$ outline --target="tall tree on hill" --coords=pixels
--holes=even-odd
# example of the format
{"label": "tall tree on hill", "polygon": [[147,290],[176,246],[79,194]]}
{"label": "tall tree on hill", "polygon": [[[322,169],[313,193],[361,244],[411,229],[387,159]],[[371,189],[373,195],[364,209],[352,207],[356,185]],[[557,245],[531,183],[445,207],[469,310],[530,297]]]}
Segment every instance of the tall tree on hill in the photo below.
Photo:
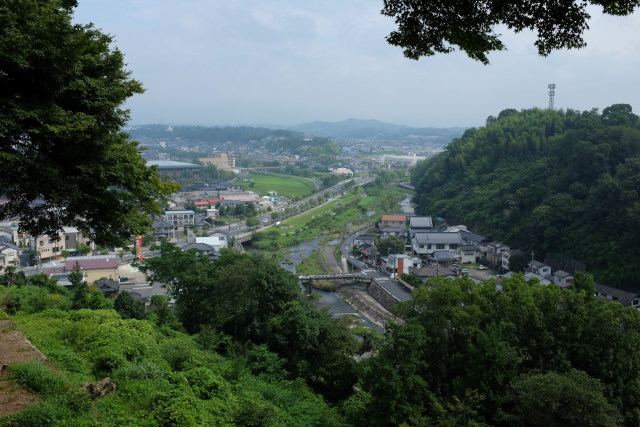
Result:
{"label": "tall tree on hill", "polygon": [[176,187],[161,180],[155,169],[147,167],[137,145],[121,129],[128,119],[128,112],[120,108],[127,98],[142,91],[141,85],[125,70],[122,52],[111,47],[112,38],[89,25],[72,24],[72,14],[77,2],[73,0],[14,0],[2,2],[0,10],[0,190],[8,202],[0,206],[0,218],[18,217],[21,230],[37,235],[54,235],[65,226],[75,226],[100,244],[119,243],[131,235],[140,233],[152,223],[150,215],[159,212],[160,203]]}

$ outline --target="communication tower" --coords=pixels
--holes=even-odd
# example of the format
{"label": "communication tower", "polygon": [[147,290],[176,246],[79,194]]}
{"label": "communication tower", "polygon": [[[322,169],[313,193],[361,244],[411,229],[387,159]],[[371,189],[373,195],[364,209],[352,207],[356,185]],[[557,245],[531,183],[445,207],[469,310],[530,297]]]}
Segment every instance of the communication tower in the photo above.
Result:
{"label": "communication tower", "polygon": [[549,94],[549,109],[552,110],[554,109],[554,105],[555,87],[556,85],[552,83],[553,84],[548,84]]}

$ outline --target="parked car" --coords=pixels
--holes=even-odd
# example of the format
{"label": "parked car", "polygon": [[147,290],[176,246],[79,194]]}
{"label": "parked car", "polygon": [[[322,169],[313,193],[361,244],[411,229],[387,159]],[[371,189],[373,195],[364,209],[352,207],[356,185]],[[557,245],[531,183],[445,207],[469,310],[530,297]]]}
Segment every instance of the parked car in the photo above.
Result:
{"label": "parked car", "polygon": [[469,270],[465,268],[464,267],[461,271],[462,274],[468,274],[469,272]]}
{"label": "parked car", "polygon": [[487,268],[486,266],[482,265],[481,265],[477,268],[480,270],[486,270]]}

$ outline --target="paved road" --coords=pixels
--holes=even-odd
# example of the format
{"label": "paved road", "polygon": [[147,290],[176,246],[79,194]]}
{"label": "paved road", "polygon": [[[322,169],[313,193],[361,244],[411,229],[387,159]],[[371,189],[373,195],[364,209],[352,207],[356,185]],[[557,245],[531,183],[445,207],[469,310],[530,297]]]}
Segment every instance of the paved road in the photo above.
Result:
{"label": "paved road", "polygon": [[340,247],[341,253],[346,256],[349,263],[353,266],[354,270],[358,270],[364,274],[375,279],[386,290],[400,301],[408,301],[411,297],[411,293],[406,290],[399,282],[390,277],[390,275],[386,272],[378,269],[364,262],[355,256],[352,251],[354,239],[360,234],[366,233],[366,232],[373,227],[369,227],[359,231],[348,236],[341,242]]}

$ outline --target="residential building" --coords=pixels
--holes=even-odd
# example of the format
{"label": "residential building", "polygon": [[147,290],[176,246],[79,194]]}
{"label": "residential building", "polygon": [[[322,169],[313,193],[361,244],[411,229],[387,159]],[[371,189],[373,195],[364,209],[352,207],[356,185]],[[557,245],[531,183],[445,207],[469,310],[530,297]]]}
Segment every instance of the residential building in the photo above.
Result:
{"label": "residential building", "polygon": [[420,232],[429,232],[433,230],[433,222],[431,216],[414,216],[409,218],[409,227],[411,231],[411,235]]}
{"label": "residential building", "polygon": [[221,233],[215,233],[207,237],[196,237],[195,243],[200,243],[205,244],[211,247],[218,253],[224,248],[228,247],[228,240],[227,236]]}
{"label": "residential building", "polygon": [[20,261],[19,257],[21,250],[20,248],[12,244],[8,243],[0,243],[0,270],[2,270],[9,266],[13,266],[20,267]]}
{"label": "residential building", "polygon": [[100,279],[105,278],[113,280],[118,280],[119,276],[118,272],[119,260],[117,256],[113,255],[99,255],[95,256],[90,256],[68,257],[64,263],[64,272],[72,272],[77,264],[85,276],[85,281],[91,284]]}
{"label": "residential building", "polygon": [[355,237],[354,241],[354,245],[356,246],[369,245],[374,246],[375,242],[376,236],[372,234],[362,234]]}
{"label": "residential building", "polygon": [[423,264],[420,258],[409,255],[401,254],[392,254],[383,259],[385,264],[385,269],[393,275],[409,274],[411,268],[418,268]]}
{"label": "residential building", "polygon": [[463,244],[463,241],[459,233],[435,232],[417,232],[411,236],[411,244],[414,254],[422,256],[428,256],[437,251],[441,251],[445,250],[457,254],[459,246]]}
{"label": "residential building", "polygon": [[37,251],[41,261],[46,261],[56,259],[65,248],[64,234],[60,231],[56,239],[49,236],[36,236],[38,237],[28,236],[29,247],[33,250]]}
{"label": "residential building", "polygon": [[464,244],[458,247],[458,254],[460,257],[460,261],[462,264],[467,263],[473,263],[477,262],[478,249],[475,245],[469,244]]}
{"label": "residential building", "polygon": [[219,251],[215,247],[208,244],[202,243],[191,243],[182,247],[182,250],[186,252],[191,250],[195,250],[198,254],[206,256],[213,261],[219,257]]}
{"label": "residential building", "polygon": [[82,244],[90,246],[93,248],[94,246],[90,239],[82,234],[77,228],[73,227],[64,227],[64,250],[72,251],[78,248],[78,246]]}
{"label": "residential building", "polygon": [[164,220],[171,224],[173,226],[173,230],[174,236],[183,232],[185,227],[191,227],[195,225],[195,212],[191,210],[177,210],[173,211],[165,211],[163,216]]}
{"label": "residential building", "polygon": [[546,277],[552,274],[551,269],[552,268],[544,263],[543,263],[536,260],[532,260],[529,264],[529,268],[527,271],[531,272],[540,276]]}
{"label": "residential building", "polygon": [[102,292],[105,297],[111,299],[115,299],[119,292],[120,287],[120,283],[117,281],[105,278],[103,278],[95,283],[95,287],[101,292]]}
{"label": "residential building", "polygon": [[494,270],[503,269],[503,253],[507,253],[510,251],[510,247],[502,243],[496,242],[491,242],[486,245],[487,250],[486,254],[486,258],[488,262]]}
{"label": "residential building", "polygon": [[392,236],[397,236],[402,238],[406,238],[407,232],[406,228],[404,227],[380,227],[380,238],[384,238]]}
{"label": "residential building", "polygon": [[617,302],[625,306],[630,306],[640,310],[640,296],[636,293],[623,290],[600,284],[596,284],[596,293],[595,295],[601,298]]}
{"label": "residential building", "polygon": [[481,258],[485,258],[488,251],[487,245],[493,241],[491,239],[481,235],[472,232],[466,231],[460,231],[461,236],[466,243],[474,245],[478,250],[477,257]]}
{"label": "residential building", "polygon": [[390,227],[396,227],[396,228],[400,227],[405,228],[407,218],[406,215],[383,215],[379,224],[379,228]]}
{"label": "residential building", "polygon": [[410,270],[410,273],[415,275],[419,277],[424,280],[428,279],[432,277],[455,277],[456,273],[449,269],[445,266],[437,264],[433,264]]}
{"label": "residential building", "polygon": [[567,272],[562,270],[559,270],[553,273],[553,282],[562,288],[566,288],[572,286],[574,278],[571,274]]}

